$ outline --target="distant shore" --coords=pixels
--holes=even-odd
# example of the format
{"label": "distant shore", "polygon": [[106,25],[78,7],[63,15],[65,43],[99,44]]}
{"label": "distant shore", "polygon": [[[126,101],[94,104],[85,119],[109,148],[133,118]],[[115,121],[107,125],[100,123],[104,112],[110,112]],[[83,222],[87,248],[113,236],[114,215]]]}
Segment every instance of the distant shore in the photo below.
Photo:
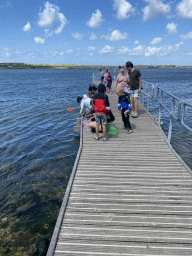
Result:
{"label": "distant shore", "polygon": [[[114,66],[96,65],[84,65],[66,64],[35,64],[17,63],[0,63],[0,69],[92,69],[98,69],[103,68],[101,69],[110,68],[118,68],[118,66]],[[165,68],[169,69],[176,68],[192,68],[192,66],[186,66],[168,65],[136,65],[135,68]]]}

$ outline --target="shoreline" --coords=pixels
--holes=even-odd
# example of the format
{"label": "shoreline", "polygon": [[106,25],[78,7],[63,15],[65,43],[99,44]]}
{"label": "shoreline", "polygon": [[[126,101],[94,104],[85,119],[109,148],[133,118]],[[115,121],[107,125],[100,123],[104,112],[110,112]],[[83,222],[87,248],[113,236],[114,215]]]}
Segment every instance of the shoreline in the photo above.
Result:
{"label": "shoreline", "polygon": [[[66,64],[34,64],[16,63],[0,63],[0,69],[98,69],[103,68],[101,69],[109,68],[107,69],[114,68],[118,69],[118,66],[114,66],[98,65],[84,65]],[[166,68],[169,69],[188,68],[192,68],[192,66],[185,66],[167,65],[136,65],[133,67],[138,68],[146,68],[155,69],[159,68],[162,69]]]}

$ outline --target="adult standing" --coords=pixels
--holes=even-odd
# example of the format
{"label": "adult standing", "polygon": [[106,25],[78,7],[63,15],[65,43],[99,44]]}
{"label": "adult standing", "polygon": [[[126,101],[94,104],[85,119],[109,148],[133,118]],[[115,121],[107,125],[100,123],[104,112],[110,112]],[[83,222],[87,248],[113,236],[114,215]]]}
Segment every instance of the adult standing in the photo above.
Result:
{"label": "adult standing", "polygon": [[132,101],[132,112],[131,116],[135,118],[139,117],[138,116],[138,98],[140,91],[141,93],[142,80],[140,71],[138,69],[134,69],[133,64],[133,63],[129,61],[126,63],[126,67],[128,71],[130,82],[130,90]]}
{"label": "adult standing", "polygon": [[109,74],[108,73],[108,69],[106,69],[104,75],[103,84],[107,87],[108,82],[108,78]]}
{"label": "adult standing", "polygon": [[128,74],[125,73],[125,68],[123,67],[120,68],[120,73],[118,74],[115,86],[115,91],[118,87],[122,87],[124,91],[125,87],[127,87],[127,84],[129,80],[129,78]]}
{"label": "adult standing", "polygon": [[112,82],[112,77],[109,71],[108,73],[107,81],[107,85],[106,92],[108,93],[112,93],[112,88],[111,90]]}

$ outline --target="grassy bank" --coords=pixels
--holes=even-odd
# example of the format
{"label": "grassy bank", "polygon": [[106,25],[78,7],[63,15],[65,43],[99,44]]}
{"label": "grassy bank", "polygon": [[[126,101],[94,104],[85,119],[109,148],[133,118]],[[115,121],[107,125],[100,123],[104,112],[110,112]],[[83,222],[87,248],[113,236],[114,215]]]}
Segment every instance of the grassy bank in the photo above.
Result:
{"label": "grassy bank", "polygon": [[[83,65],[65,64],[35,64],[17,63],[0,63],[0,69],[88,69],[93,68],[91,69],[96,69],[103,68],[101,69],[109,68],[109,69],[113,68],[117,68],[117,66],[109,66],[91,65]],[[176,68],[192,68],[192,66],[185,66],[167,65],[137,65],[134,67],[139,68],[169,68],[167,69]]]}

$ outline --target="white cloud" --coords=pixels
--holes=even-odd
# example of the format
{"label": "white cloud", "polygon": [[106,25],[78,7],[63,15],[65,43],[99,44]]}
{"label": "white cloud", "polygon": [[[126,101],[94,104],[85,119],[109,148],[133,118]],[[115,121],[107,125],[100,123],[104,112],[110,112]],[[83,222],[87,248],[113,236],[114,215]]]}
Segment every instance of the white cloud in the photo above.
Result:
{"label": "white cloud", "polygon": [[131,49],[130,49],[126,47],[123,46],[118,50],[118,54],[121,55],[137,56],[140,56],[144,54],[144,48],[143,46],[139,46],[135,48]]}
{"label": "white cloud", "polygon": [[165,15],[169,13],[171,9],[170,4],[165,4],[161,1],[163,0],[145,0],[145,2],[149,4],[144,8],[142,8],[143,14],[143,21],[147,21],[155,17],[159,14],[161,14]]}
{"label": "white cloud", "polygon": [[64,51],[69,54],[73,53],[73,50],[72,49],[70,50]]}
{"label": "white cloud", "polygon": [[31,30],[31,26],[29,21],[23,28],[23,31],[28,32]]}
{"label": "white cloud", "polygon": [[117,10],[117,19],[122,20],[124,20],[130,18],[131,15],[135,12],[135,8],[133,8],[131,4],[125,0],[114,0],[114,6],[113,4],[114,10]]}
{"label": "white cloud", "polygon": [[96,48],[94,47],[89,47],[88,50],[89,54],[87,55],[91,56],[94,56],[96,52]]}
{"label": "white cloud", "polygon": [[59,7],[55,6],[56,5],[51,4],[47,1],[45,4],[45,8],[43,12],[41,13],[39,13],[39,20],[37,24],[40,27],[44,27],[48,28],[52,26],[57,22],[60,22],[59,28],[58,26],[53,32],[52,30],[49,34],[49,29],[47,29],[45,30],[46,34],[46,36],[50,36],[54,33],[57,34],[61,33],[63,29],[66,25],[67,24],[67,20],[63,14],[61,13],[59,13]]}
{"label": "white cloud", "polygon": [[135,48],[131,49],[130,49],[127,47],[122,46],[118,51],[118,53],[119,55],[130,56],[138,57],[139,56],[151,57],[152,56],[161,57],[168,56],[179,51],[179,50],[182,46],[184,44],[182,41],[181,43],[173,45],[173,46],[170,45],[162,47],[154,47],[156,46],[151,47],[147,47],[141,46],[141,45]]}
{"label": "white cloud", "polygon": [[168,35],[172,35],[177,33],[177,28],[176,24],[172,22],[172,23],[167,24],[167,33]]}
{"label": "white cloud", "polygon": [[123,35],[119,30],[115,30],[110,34],[112,35],[105,35],[101,36],[103,37],[109,41],[114,42],[119,42],[127,38],[128,34],[129,33],[124,32]]}
{"label": "white cloud", "polygon": [[114,52],[114,48],[111,47],[107,45],[99,51],[99,53],[104,54],[113,53]]}
{"label": "white cloud", "polygon": [[181,35],[180,36],[180,37],[182,41],[186,41],[190,39],[192,39],[192,31],[187,34]]}
{"label": "white cloud", "polygon": [[14,57],[15,55],[21,53],[17,50],[11,50],[11,49],[7,47],[8,48],[1,48],[0,51],[0,55],[3,57],[9,58],[10,57]]}
{"label": "white cloud", "polygon": [[59,55],[63,56],[64,54],[64,52],[61,52]]}
{"label": "white cloud", "polygon": [[162,41],[163,39],[161,37],[157,37],[153,39],[151,43],[151,45],[159,45]]}
{"label": "white cloud", "polygon": [[101,10],[100,12],[98,8],[95,13],[92,13],[92,15],[90,19],[86,24],[87,25],[92,28],[98,28],[102,25],[100,24],[105,20],[103,19],[102,18]]}
{"label": "white cloud", "polygon": [[95,47],[90,47],[89,46],[88,51],[95,51]]}
{"label": "white cloud", "polygon": [[72,32],[72,36],[77,40],[81,40],[82,39],[84,35],[79,33],[80,32]]}
{"label": "white cloud", "polygon": [[156,47],[147,47],[145,50],[145,54],[143,54],[147,57],[154,56],[161,57],[168,56],[172,54],[177,52],[181,47],[184,43],[182,42],[178,44],[176,44],[173,46],[170,45],[162,47],[162,46],[158,48]]}
{"label": "white cloud", "polygon": [[138,40],[135,40],[134,44],[137,45],[139,45],[140,44]]}
{"label": "white cloud", "polygon": [[97,36],[93,33],[92,33],[89,38],[89,40],[96,40],[97,38]]}
{"label": "white cloud", "polygon": [[179,17],[182,18],[192,19],[192,0],[182,0],[177,6],[176,11]]}
{"label": "white cloud", "polygon": [[34,40],[36,44],[44,44],[45,43],[45,39],[43,39],[39,37],[35,37]]}

